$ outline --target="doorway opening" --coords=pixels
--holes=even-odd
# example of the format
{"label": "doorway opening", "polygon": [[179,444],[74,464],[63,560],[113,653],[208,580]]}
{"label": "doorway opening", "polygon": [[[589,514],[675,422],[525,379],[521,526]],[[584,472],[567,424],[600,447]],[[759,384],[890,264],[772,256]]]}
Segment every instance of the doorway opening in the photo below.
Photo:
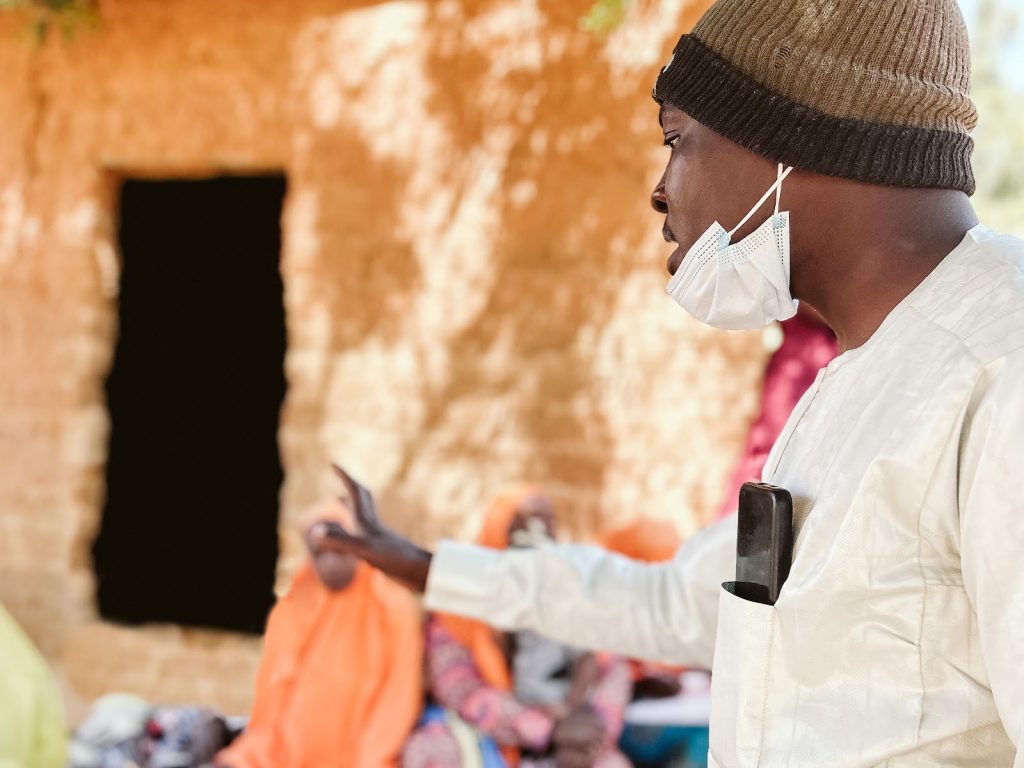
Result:
{"label": "doorway opening", "polygon": [[120,191],[119,243],[123,264],[119,301],[119,338],[106,387],[111,429],[106,478],[107,498],[93,552],[100,615],[122,623],[165,622],[260,633],[274,598],[279,492],[283,476],[277,441],[280,410],[286,390],[284,371],[286,336],[280,258],[280,221],[286,182],[281,175],[194,180],[125,180]]}

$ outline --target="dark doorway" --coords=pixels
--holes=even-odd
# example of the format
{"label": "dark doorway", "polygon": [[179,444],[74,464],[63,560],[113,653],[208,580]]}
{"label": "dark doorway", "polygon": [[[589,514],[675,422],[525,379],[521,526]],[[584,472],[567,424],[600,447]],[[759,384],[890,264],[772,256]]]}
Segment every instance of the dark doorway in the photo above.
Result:
{"label": "dark doorway", "polygon": [[107,619],[130,623],[160,621],[261,633],[272,602],[277,549],[278,495],[283,476],[277,445],[279,414],[285,391],[283,364],[286,342],[282,282],[279,269],[281,208],[285,191],[285,178],[278,176],[226,177],[197,181],[126,180],[121,188],[119,240],[123,266],[119,305],[119,336],[107,390],[112,429],[107,474],[107,500],[94,552],[100,614]]}

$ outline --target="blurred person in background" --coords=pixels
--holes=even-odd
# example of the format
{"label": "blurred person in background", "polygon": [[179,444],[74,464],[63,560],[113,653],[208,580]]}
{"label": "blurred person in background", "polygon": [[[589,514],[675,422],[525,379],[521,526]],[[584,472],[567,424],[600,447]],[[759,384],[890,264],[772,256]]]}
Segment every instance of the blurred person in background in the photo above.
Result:
{"label": "blurred person in background", "polygon": [[0,768],[63,768],[67,761],[67,737],[63,707],[57,685],[47,664],[26,635],[4,608],[0,604]]}
{"label": "blurred person in background", "polygon": [[[529,631],[508,635],[479,622],[440,613],[431,617],[427,623],[426,672],[433,705],[406,749],[402,768],[459,768],[468,765],[542,767],[550,765],[629,766],[614,747],[622,728],[623,712],[629,701],[631,684],[626,663],[617,657],[588,655]],[[489,505],[476,543],[498,551],[510,547],[522,549],[551,545],[556,535],[557,525],[550,500],[535,489],[526,488],[499,495]]]}
{"label": "blurred person in background", "polygon": [[425,591],[428,608],[474,617],[507,629],[528,627],[579,645],[713,670],[709,765],[856,768],[934,765],[1024,767],[1024,574],[1019,566],[1024,526],[1017,484],[1024,450],[1024,242],[980,225],[969,199],[975,188],[971,157],[977,112],[969,94],[970,60],[966,25],[954,0],[867,3],[862,0],[719,0],[677,45],[653,90],[669,159],[651,199],[671,243],[669,294],[687,312],[708,325],[727,330],[754,329],[796,315],[798,299],[816,309],[837,336],[839,355],[819,373],[776,439],[761,477],[792,493],[794,545],[788,580],[774,605],[745,599],[722,584],[735,577],[736,519],[732,515],[688,540],[670,563],[644,565],[587,547],[563,545],[507,553],[445,541],[432,554],[381,525],[369,493],[349,479],[363,530],[333,543]]}
{"label": "blurred person in background", "polygon": [[322,548],[309,531],[323,520],[352,526],[352,514],[340,501],[317,504],[305,517],[304,532],[311,557],[298,569],[288,593],[276,604],[268,620],[263,658],[257,675],[252,716],[243,734],[214,760],[217,768],[384,768],[394,766],[422,708],[422,625],[419,610],[408,591],[358,559]]}

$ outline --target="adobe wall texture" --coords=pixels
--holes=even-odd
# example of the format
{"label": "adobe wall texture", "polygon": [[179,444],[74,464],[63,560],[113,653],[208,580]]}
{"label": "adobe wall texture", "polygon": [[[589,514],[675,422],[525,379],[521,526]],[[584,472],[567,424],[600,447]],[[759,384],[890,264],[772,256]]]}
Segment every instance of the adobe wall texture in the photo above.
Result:
{"label": "adobe wall texture", "polygon": [[103,390],[116,332],[118,180],[125,175],[180,178],[281,169],[288,177],[281,258],[288,323],[288,394],[279,429],[283,464],[281,585],[301,555],[292,522],[307,503],[335,488],[325,462],[341,460],[377,492],[389,521],[423,541],[471,534],[488,495],[520,479],[546,484],[577,537],[640,512],[670,518],[690,533],[712,514],[755,408],[765,355],[758,335],[714,333],[690,320],[663,295],[667,249],[647,200],[665,158],[649,86],[678,36],[702,11],[706,0],[641,2],[606,40],[579,29],[590,0],[544,3],[522,0],[363,3],[321,0],[102,0],[99,29],[35,50],[10,17],[0,22],[0,369],[0,598],[50,658],[65,684],[74,720],[85,702],[108,690],[130,690],[162,701],[202,701],[234,713],[247,710],[259,639],[176,627],[122,628],[97,620],[89,552],[102,507],[108,423]]}

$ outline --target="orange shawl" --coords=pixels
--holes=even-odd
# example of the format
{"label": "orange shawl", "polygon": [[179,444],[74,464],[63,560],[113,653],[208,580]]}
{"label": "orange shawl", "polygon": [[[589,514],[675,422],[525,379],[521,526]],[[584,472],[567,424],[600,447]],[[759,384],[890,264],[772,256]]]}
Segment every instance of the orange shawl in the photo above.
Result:
{"label": "orange shawl", "polygon": [[649,562],[660,562],[672,559],[682,542],[677,530],[671,523],[651,518],[640,517],[630,524],[607,532],[600,537],[600,544],[607,549],[633,559]]}
{"label": "orange shawl", "polygon": [[332,593],[321,582],[309,560],[300,567],[289,591],[275,606],[268,621],[263,658],[258,672],[252,716],[244,735],[218,756],[217,763],[237,768],[378,768],[395,765],[422,707],[422,629],[418,610],[407,591],[361,562],[350,586]]}

